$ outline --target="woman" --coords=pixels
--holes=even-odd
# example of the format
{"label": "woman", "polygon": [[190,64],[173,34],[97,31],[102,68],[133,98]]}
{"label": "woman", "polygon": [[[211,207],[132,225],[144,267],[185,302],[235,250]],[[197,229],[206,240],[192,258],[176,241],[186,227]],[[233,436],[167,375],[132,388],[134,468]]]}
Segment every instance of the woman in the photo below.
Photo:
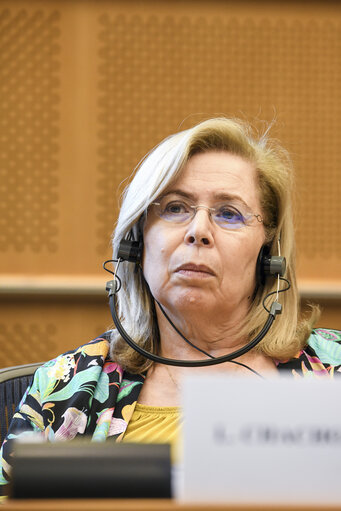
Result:
{"label": "woman", "polygon": [[[122,240],[132,238],[143,244],[142,261],[136,264],[122,261],[117,273],[123,286],[117,295],[117,310],[126,331],[144,349],[170,359],[203,360],[228,354],[244,346],[260,332],[268,316],[266,309],[274,298],[266,296],[275,290],[279,280],[260,271],[259,255],[264,251],[276,256],[281,251],[287,262],[286,277],[292,287],[280,282],[282,312],[260,344],[234,361],[211,366],[206,371],[222,371],[266,377],[278,377],[283,370],[290,370],[295,376],[313,373],[329,377],[340,368],[341,359],[328,363],[328,355],[341,337],[336,331],[311,330],[316,311],[308,321],[298,321],[298,301],[295,275],[294,246],[291,199],[292,175],[290,159],[282,148],[264,135],[258,139],[246,123],[231,119],[219,118],[209,120],[168,138],[147,155],[125,192],[113,242],[115,260]],[[12,422],[7,440],[3,446],[3,485],[10,475],[10,440],[33,431],[52,441],[70,439],[79,434],[86,434],[96,441],[105,441],[108,436],[120,441],[174,442],[177,436],[182,376],[189,371],[200,371],[204,369],[153,363],[127,345],[115,329],[91,342],[48,363],[38,370]]]}

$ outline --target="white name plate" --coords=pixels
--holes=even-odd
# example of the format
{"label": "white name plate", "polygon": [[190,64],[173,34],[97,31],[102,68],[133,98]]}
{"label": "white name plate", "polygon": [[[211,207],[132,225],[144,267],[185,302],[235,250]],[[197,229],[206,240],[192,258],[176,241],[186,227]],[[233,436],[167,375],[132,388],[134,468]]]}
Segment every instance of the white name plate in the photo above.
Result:
{"label": "white name plate", "polygon": [[281,379],[231,378],[223,376],[203,374],[199,377],[191,376],[184,383],[183,473],[178,486],[178,496],[182,501],[269,504],[341,504],[341,380],[308,379],[303,380]]}

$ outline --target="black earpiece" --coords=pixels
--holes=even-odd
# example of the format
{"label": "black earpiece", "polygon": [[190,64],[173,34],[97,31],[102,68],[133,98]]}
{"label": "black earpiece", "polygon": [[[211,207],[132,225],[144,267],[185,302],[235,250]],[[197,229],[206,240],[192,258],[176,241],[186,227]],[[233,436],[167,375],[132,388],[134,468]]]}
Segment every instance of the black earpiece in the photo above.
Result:
{"label": "black earpiece", "polygon": [[264,245],[261,249],[258,256],[256,268],[256,272],[257,284],[264,286],[267,276],[284,276],[286,268],[286,261],[285,257],[281,256],[270,256],[270,248],[268,245]]}
{"label": "black earpiece", "polygon": [[142,260],[143,246],[143,242],[142,237],[138,241],[123,239],[121,241],[118,250],[117,258],[120,259],[137,264],[139,264]]}

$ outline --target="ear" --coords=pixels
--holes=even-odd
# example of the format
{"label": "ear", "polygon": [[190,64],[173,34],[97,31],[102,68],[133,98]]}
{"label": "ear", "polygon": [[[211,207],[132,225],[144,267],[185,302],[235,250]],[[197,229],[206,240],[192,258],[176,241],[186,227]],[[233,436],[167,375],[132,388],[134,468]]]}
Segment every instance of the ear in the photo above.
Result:
{"label": "ear", "polygon": [[286,266],[286,261],[285,257],[281,256],[270,256],[270,249],[269,245],[263,245],[260,251],[257,259],[256,270],[256,282],[257,286],[264,286],[268,276],[274,276],[272,277],[282,276],[285,274]]}
{"label": "ear", "polygon": [[263,245],[260,250],[258,256],[256,266],[256,287],[263,286],[265,285],[266,277],[265,266],[266,266],[265,262],[269,257],[270,252],[270,248],[269,245]]}
{"label": "ear", "polygon": [[131,228],[124,239],[121,240],[119,246],[117,254],[117,258],[126,261],[135,263],[137,265],[142,264],[143,250],[143,230],[145,219],[145,215],[141,215],[141,216],[135,225],[135,228]]}

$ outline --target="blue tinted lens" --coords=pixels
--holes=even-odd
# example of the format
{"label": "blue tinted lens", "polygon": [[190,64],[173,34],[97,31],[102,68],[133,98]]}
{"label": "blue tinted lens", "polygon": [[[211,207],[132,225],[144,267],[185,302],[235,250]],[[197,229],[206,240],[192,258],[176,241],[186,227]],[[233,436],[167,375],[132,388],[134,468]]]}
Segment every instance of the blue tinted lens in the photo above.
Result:
{"label": "blue tinted lens", "polygon": [[245,218],[242,213],[235,209],[228,206],[220,206],[216,211],[214,215],[214,219],[217,224],[224,228],[229,229],[234,229],[239,228],[245,225]]}
{"label": "blue tinted lens", "polygon": [[166,220],[177,222],[181,222],[187,220],[191,216],[192,212],[190,206],[182,201],[175,200],[171,201],[162,201],[160,205],[160,216]]}

